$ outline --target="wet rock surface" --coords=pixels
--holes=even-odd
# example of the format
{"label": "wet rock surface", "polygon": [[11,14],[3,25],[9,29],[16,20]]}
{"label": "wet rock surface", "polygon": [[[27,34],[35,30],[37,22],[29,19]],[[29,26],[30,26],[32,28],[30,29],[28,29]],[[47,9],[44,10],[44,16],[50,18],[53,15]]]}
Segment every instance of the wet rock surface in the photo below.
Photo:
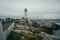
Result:
{"label": "wet rock surface", "polygon": [[53,31],[54,30],[60,30],[60,25],[54,23],[43,21],[32,21],[32,26],[42,28],[44,30],[40,30],[50,34],[54,34]]}

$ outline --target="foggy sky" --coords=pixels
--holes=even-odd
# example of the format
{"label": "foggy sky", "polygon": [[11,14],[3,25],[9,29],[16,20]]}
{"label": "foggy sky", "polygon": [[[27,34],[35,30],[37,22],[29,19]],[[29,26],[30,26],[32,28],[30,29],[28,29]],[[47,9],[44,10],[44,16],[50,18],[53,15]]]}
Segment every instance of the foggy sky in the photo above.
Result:
{"label": "foggy sky", "polygon": [[0,0],[0,16],[20,16],[18,17],[23,16],[24,16],[24,8],[27,8],[28,10],[27,14],[29,18],[30,17],[36,17],[44,19],[60,19],[60,0]]}

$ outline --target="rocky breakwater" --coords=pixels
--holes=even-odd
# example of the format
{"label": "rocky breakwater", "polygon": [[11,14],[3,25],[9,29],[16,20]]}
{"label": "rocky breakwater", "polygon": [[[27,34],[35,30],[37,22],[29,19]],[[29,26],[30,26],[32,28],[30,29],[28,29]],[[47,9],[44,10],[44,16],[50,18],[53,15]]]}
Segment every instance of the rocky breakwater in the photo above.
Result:
{"label": "rocky breakwater", "polygon": [[41,21],[33,20],[32,23],[33,28],[34,27],[38,27],[42,29],[41,31],[43,31],[50,34],[53,34],[53,30],[60,30],[60,25],[50,22],[45,21]]}

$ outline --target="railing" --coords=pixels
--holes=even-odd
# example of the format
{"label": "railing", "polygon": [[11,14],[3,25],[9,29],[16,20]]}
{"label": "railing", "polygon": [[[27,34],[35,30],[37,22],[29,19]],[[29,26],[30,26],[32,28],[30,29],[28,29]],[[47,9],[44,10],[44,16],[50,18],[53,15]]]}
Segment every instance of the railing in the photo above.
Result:
{"label": "railing", "polygon": [[5,21],[7,20],[1,22],[2,24],[2,28],[4,32],[7,28],[8,30],[8,27],[14,22],[12,21]]}

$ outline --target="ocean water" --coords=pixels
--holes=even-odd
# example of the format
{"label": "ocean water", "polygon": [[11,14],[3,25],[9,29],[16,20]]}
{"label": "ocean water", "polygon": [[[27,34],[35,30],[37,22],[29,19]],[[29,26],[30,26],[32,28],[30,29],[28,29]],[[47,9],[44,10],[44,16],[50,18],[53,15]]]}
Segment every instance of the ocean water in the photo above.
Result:
{"label": "ocean water", "polygon": [[55,23],[59,25],[60,25],[60,23]]}
{"label": "ocean water", "polygon": [[[60,30],[56,30],[54,31],[53,31],[55,35],[60,36]],[[59,25],[60,25],[60,23],[55,23]]]}

